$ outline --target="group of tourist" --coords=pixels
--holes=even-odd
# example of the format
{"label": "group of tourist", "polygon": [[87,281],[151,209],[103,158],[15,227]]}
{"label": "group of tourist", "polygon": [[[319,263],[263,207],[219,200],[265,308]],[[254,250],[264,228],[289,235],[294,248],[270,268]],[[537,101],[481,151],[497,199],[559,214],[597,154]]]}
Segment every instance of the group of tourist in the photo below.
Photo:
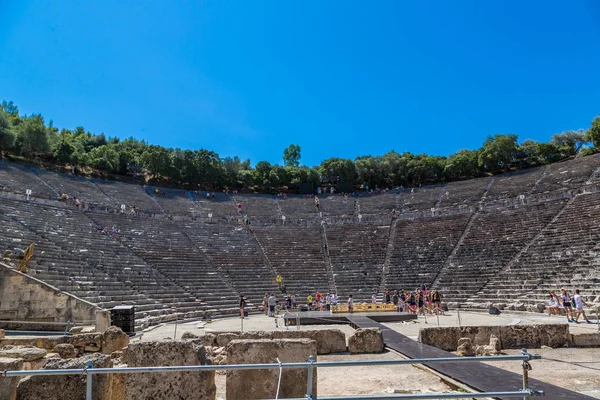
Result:
{"label": "group of tourist", "polygon": [[337,293],[329,294],[328,292],[325,296],[318,291],[316,291],[314,298],[311,293],[307,297],[307,306],[309,310],[327,311],[331,311],[331,306],[337,306],[339,299]]}
{"label": "group of tourist", "polygon": [[555,291],[549,291],[548,298],[548,310],[549,316],[554,315],[561,315],[564,310],[568,323],[579,323],[579,318],[582,316],[587,323],[592,323],[587,317],[584,310],[584,306],[587,306],[586,302],[584,301],[579,289],[575,290],[575,294],[573,297],[564,287],[560,291],[560,295],[557,295]]}
{"label": "group of tourist", "polygon": [[[428,290],[425,284],[422,284],[421,287],[412,291],[408,290],[397,290],[385,289],[384,294],[384,304],[393,304],[399,312],[405,312],[413,314],[423,315],[427,312],[429,315],[438,314],[444,315],[444,309],[442,305],[442,294],[437,290]],[[375,292],[372,296],[372,303],[377,303],[377,296]]]}
{"label": "group of tourist", "polygon": [[98,233],[115,238],[116,238],[120,231],[116,226],[112,226],[112,228],[106,227],[108,226],[99,225],[96,229]]}

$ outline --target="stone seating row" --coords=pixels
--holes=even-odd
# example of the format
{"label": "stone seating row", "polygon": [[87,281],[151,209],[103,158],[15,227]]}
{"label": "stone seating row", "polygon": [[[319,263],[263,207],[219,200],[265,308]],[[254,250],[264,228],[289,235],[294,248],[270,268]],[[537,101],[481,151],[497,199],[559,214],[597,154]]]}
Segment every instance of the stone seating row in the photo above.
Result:
{"label": "stone seating row", "polygon": [[25,193],[27,189],[32,190],[32,195],[41,198],[57,198],[57,193],[53,190],[34,174],[32,172],[29,168],[17,164],[0,161],[0,188],[7,191]]}
{"label": "stone seating row", "polygon": [[500,212],[480,212],[475,215],[471,226],[454,254],[446,260],[446,268],[441,271],[435,286],[444,291],[447,301],[463,302],[476,293],[486,284],[487,280],[496,274],[530,241],[546,226],[563,206],[565,201],[543,203],[532,207],[513,207]]}
{"label": "stone seating row", "polygon": [[[504,299],[513,297],[527,299],[529,303],[544,301],[548,290],[563,287],[575,288],[577,282],[585,286],[594,281],[594,276],[597,272],[600,259],[600,227],[597,223],[600,218],[600,194],[595,193],[577,196],[565,208],[563,212],[516,261],[513,266],[502,271],[485,285],[482,290],[471,298],[469,302],[498,302]],[[584,290],[590,287],[579,287]]]}
{"label": "stone seating row", "polygon": [[327,241],[330,249],[329,253],[336,286],[339,293],[345,296],[352,294],[357,301],[370,301],[371,294],[378,291],[387,250],[390,225],[364,224],[356,224],[352,227],[341,225],[333,225],[327,228]]}
{"label": "stone seating row", "polygon": [[454,182],[450,182],[442,187],[439,200],[437,207],[454,207],[462,205],[477,205],[481,200],[490,181],[495,178],[489,177],[485,177],[483,178],[469,179],[469,180]]}
{"label": "stone seating row", "polygon": [[600,166],[600,154],[595,154],[586,157],[578,158],[558,163],[550,164],[544,172],[544,176],[531,192],[534,193],[540,193],[558,190],[559,189],[574,189],[582,186],[586,184],[590,177]]}
{"label": "stone seating row", "polygon": [[259,243],[261,244],[270,263],[277,272],[283,277],[285,285],[288,291],[303,297],[316,291],[325,292],[329,291],[329,286],[322,244],[321,234],[318,226],[296,226],[292,227],[282,226],[255,226],[253,230]]}
{"label": "stone seating row", "polygon": [[408,220],[398,220],[395,231],[395,235],[389,268],[386,280],[387,287],[398,289],[415,289],[424,283],[430,287],[467,226],[470,214],[459,214],[445,217]]}

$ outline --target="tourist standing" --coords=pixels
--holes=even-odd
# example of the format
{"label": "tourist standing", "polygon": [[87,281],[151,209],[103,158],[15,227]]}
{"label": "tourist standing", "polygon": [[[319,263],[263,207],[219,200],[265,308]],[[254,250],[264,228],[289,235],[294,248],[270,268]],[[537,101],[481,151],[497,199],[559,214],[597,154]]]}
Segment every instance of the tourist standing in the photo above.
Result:
{"label": "tourist standing", "polygon": [[401,311],[398,308],[399,298],[398,291],[396,290],[394,290],[394,292],[392,296],[392,302],[397,311]]}
{"label": "tourist standing", "polygon": [[338,298],[337,293],[333,292],[335,293],[332,296],[332,305],[337,306],[338,304]]}
{"label": "tourist standing", "polygon": [[561,298],[563,306],[567,319],[568,322],[572,322],[574,321],[574,317],[572,305],[572,299],[570,295],[565,288],[561,288]]}
{"label": "tourist standing", "polygon": [[377,302],[377,298],[376,293],[373,293],[371,298],[372,302],[372,304],[376,304]]}
{"label": "tourist standing", "polygon": [[281,290],[283,285],[283,279],[281,275],[279,273],[276,277],[276,281],[279,289]]}
{"label": "tourist standing", "polygon": [[348,311],[349,313],[353,313],[353,296],[351,295],[349,295],[348,300]]}
{"label": "tourist standing", "polygon": [[263,306],[265,316],[266,315],[268,315],[268,300],[269,296],[268,293],[265,293],[262,304]]}
{"label": "tourist standing", "polygon": [[268,316],[270,317],[274,317],[275,311],[276,302],[276,298],[274,293],[271,293],[271,294],[268,299],[269,311]]}
{"label": "tourist standing", "polygon": [[296,307],[296,297],[295,293],[292,293],[291,297],[292,307],[294,310]]}
{"label": "tourist standing", "polygon": [[441,314],[444,315],[443,313],[443,309],[441,307],[441,295],[439,291],[438,290],[434,290],[432,293],[432,299],[434,306],[435,313],[438,314],[441,310]]}
{"label": "tourist standing", "polygon": [[246,302],[242,293],[240,296],[240,317],[243,318],[245,317],[245,310]]}
{"label": "tourist standing", "polygon": [[576,312],[575,323],[579,323],[578,320],[581,315],[583,315],[583,317],[587,323],[592,323],[588,319],[586,315],[584,310],[584,306],[587,306],[587,304],[583,299],[583,298],[580,294],[580,292],[578,288],[574,297]]}
{"label": "tourist standing", "polygon": [[325,298],[326,307],[326,311],[331,311],[331,307],[332,299],[331,295],[328,292]]}

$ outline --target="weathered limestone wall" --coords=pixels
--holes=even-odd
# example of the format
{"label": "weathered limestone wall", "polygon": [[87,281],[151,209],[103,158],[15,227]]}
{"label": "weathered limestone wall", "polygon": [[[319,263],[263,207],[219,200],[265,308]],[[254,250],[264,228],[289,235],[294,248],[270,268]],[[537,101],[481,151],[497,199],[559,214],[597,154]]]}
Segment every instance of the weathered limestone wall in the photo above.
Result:
{"label": "weathered limestone wall", "polygon": [[491,335],[497,337],[500,341],[502,349],[540,348],[541,346],[562,347],[571,342],[568,324],[540,324],[538,325],[522,325],[488,326],[442,327],[435,327],[421,328],[419,334],[419,341],[426,344],[448,351],[456,351],[461,338],[467,338],[471,339],[473,346],[489,344]]}
{"label": "weathered limestone wall", "polygon": [[338,329],[325,329],[321,330],[313,329],[309,330],[262,331],[236,332],[216,332],[208,333],[202,336],[195,335],[191,333],[186,333],[181,337],[184,339],[200,339],[205,346],[216,347],[223,347],[233,340],[242,339],[247,340],[270,339],[307,339],[314,340],[317,345],[317,355],[346,352],[347,349],[345,333]]}
{"label": "weathered limestone wall", "polygon": [[[317,346],[315,341],[307,339],[276,339],[272,340],[234,340],[229,343],[227,349],[227,356],[228,364],[267,363],[276,363],[278,358],[281,362],[306,362],[311,354],[316,360]],[[259,369],[257,370],[232,370],[227,372],[226,385],[226,400],[247,400],[275,398],[277,392],[279,369]],[[304,398],[307,390],[308,368],[299,369],[283,369],[281,377],[281,384],[279,392],[279,398]],[[317,373],[315,368],[313,376],[313,396],[316,397],[317,391]]]}
{"label": "weathered limestone wall", "polygon": [[96,321],[98,311],[102,315],[101,309],[90,303],[64,292],[39,280],[11,269],[4,264],[0,263],[0,328],[31,330],[61,330],[65,327],[37,325],[18,325],[2,323],[2,320],[21,320],[47,322],[65,322],[69,321],[80,322]]}

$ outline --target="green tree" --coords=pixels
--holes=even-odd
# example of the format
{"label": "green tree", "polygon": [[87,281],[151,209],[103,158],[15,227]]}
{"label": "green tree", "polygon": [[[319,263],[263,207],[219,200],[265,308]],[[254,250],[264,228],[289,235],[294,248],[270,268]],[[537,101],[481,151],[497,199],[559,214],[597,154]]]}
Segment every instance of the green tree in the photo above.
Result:
{"label": "green tree", "polygon": [[592,121],[591,125],[586,134],[587,140],[592,142],[595,147],[600,148],[600,116],[598,116]]}
{"label": "green tree", "polygon": [[76,150],[76,148],[72,142],[71,138],[65,134],[61,134],[57,141],[55,141],[51,147],[51,151],[53,158],[57,161],[61,163],[67,163],[71,162],[73,154]]}
{"label": "green tree", "polygon": [[270,163],[266,161],[261,161],[256,164],[255,168],[256,172],[256,184],[263,186],[269,185],[270,179],[270,174],[272,167]]}
{"label": "green tree", "polygon": [[10,119],[8,115],[0,108],[0,154],[4,151],[9,151],[13,149],[17,137],[12,128],[12,124]]}
{"label": "green tree", "polygon": [[43,118],[40,114],[35,114],[25,119],[21,125],[20,124],[18,135],[18,143],[23,154],[28,157],[33,157],[37,155],[45,155],[49,153],[50,149],[46,127]]}
{"label": "green tree", "polygon": [[494,136],[488,136],[479,154],[479,164],[480,168],[493,173],[499,172],[502,170],[508,171],[513,162],[516,161],[516,157],[518,153],[517,141],[518,136],[514,134],[498,134]]}
{"label": "green tree", "polygon": [[112,147],[108,145],[104,145],[99,147],[94,148],[89,154],[91,161],[91,165],[95,168],[111,173],[117,173],[119,169],[119,156],[116,150]]}
{"label": "green tree", "polygon": [[298,167],[301,156],[301,149],[299,145],[291,144],[284,150],[283,159],[285,166],[294,166]]}
{"label": "green tree", "polygon": [[172,162],[171,156],[172,152],[165,148],[160,146],[151,145],[146,148],[141,155],[139,160],[142,166],[154,175],[156,176],[169,177],[171,172]]}
{"label": "green tree", "polygon": [[321,175],[326,183],[337,183],[339,182],[351,184],[355,185],[358,177],[355,165],[353,161],[348,159],[331,158],[322,162],[319,168]]}
{"label": "green tree", "polygon": [[378,185],[385,185],[385,179],[384,174],[381,168],[381,157],[365,156],[356,158],[354,162],[359,182],[372,188],[374,188]]}
{"label": "green tree", "polygon": [[473,178],[479,175],[479,156],[478,151],[465,149],[451,155],[448,159],[444,169],[444,176],[450,180],[456,180]]}
{"label": "green tree", "polygon": [[564,157],[576,155],[580,150],[588,141],[586,138],[586,135],[584,131],[580,130],[581,131],[567,131],[560,134],[556,134],[552,136],[551,140],[551,144],[555,145],[560,151],[563,156]]}

